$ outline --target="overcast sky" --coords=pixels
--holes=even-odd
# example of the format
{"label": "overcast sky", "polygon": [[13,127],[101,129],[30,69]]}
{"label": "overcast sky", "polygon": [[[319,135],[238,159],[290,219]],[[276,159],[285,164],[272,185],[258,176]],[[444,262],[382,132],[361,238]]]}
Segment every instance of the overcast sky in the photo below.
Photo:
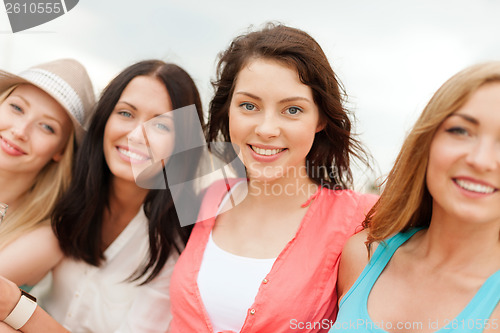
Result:
{"label": "overcast sky", "polygon": [[250,25],[259,26],[268,21],[276,21],[305,30],[319,42],[349,94],[349,105],[357,117],[356,129],[378,163],[378,175],[385,175],[389,170],[407,132],[433,93],[447,78],[468,65],[489,60],[500,60],[500,0],[346,0],[340,1],[254,0],[250,1],[228,0],[200,1],[190,0],[80,0],[77,6],[62,17],[24,32],[12,33],[4,6],[0,7],[0,68],[16,73],[32,65],[62,57],[73,57],[85,65],[93,81],[97,93],[123,68],[139,60],[157,58],[179,64],[191,74],[198,86],[203,97],[205,111],[212,92],[210,81],[214,76],[217,53],[227,47],[232,38],[248,30]]}

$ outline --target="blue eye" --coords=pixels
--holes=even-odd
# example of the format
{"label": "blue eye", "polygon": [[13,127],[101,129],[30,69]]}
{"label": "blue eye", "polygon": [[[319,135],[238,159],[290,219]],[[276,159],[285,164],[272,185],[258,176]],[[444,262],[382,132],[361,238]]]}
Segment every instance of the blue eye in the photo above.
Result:
{"label": "blue eye", "polygon": [[250,111],[254,111],[256,109],[255,105],[251,104],[252,103],[244,102],[246,103],[241,103],[239,106],[244,108],[245,110]]}
{"label": "blue eye", "polygon": [[42,128],[46,131],[50,133],[54,134],[55,132],[54,128],[49,125],[45,124],[41,124]]}
{"label": "blue eye", "polygon": [[118,114],[127,118],[131,118],[132,116],[132,114],[130,112],[126,111],[118,111]]}
{"label": "blue eye", "polygon": [[21,112],[21,113],[23,112],[22,108],[15,104],[10,104],[10,105],[15,112]]}
{"label": "blue eye", "polygon": [[160,130],[168,132],[170,132],[170,127],[169,127],[166,125],[162,123],[158,123],[154,126]]}
{"label": "blue eye", "polygon": [[457,135],[469,135],[469,133],[465,128],[456,126],[448,129],[446,129],[446,132]]}
{"label": "blue eye", "polygon": [[293,107],[289,107],[285,112],[291,115],[296,115],[304,111],[302,109],[298,107],[292,106]]}

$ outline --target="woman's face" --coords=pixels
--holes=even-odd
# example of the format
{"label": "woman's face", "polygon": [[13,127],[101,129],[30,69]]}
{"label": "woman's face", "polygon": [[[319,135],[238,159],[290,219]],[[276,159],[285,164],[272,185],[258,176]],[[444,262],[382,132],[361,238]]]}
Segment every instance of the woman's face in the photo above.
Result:
{"label": "woman's face", "polygon": [[10,94],[0,105],[0,169],[35,177],[47,163],[53,160],[57,162],[62,158],[64,150],[73,127],[70,119],[67,113],[59,103],[41,89],[29,84],[22,84],[14,89]]}
{"label": "woman's face", "polygon": [[174,148],[175,131],[171,100],[164,84],[156,78],[147,76],[136,76],[124,89],[106,124],[103,142],[104,155],[108,166],[115,177],[133,182],[138,176],[145,177],[144,173],[148,173],[146,177],[153,176],[161,170],[162,162],[166,163]]}
{"label": "woman's face", "polygon": [[427,184],[429,191],[433,198],[433,210],[453,216],[458,219],[474,222],[492,222],[500,225],[500,83],[489,83],[481,87],[473,94],[465,105],[447,118],[440,126],[431,144],[427,175]]}
{"label": "woman's face", "polygon": [[232,143],[238,146],[240,150],[239,155],[246,167],[250,178],[269,181],[286,176],[308,177],[305,171],[306,157],[312,146],[316,132],[321,131],[318,108],[314,101],[311,88],[300,81],[297,71],[276,61],[265,59],[254,59],[242,68],[238,74],[229,110],[229,130]]}

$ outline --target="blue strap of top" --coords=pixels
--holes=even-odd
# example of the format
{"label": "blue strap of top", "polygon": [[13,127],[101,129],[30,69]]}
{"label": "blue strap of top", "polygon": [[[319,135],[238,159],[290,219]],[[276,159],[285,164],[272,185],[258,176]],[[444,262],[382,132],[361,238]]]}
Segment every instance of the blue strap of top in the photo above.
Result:
{"label": "blue strap of top", "polygon": [[[500,302],[500,270],[490,276],[483,284],[473,298],[466,307],[456,318],[457,321],[466,323],[473,322],[478,319],[484,325],[487,319],[491,317],[491,315],[496,307]],[[480,328],[478,324],[476,322],[476,328]],[[471,325],[467,325],[472,329]]]}
{"label": "blue strap of top", "polygon": [[[487,319],[490,318],[497,305],[500,303],[500,269],[487,279],[472,299],[458,316],[451,322],[438,332],[465,332],[469,333],[474,332],[482,332]],[[417,228],[404,233],[397,234],[386,241],[379,244],[370,261],[352,287],[342,299],[339,305],[340,308],[352,293],[356,294],[357,300],[361,301],[356,308],[360,311],[360,315],[370,321],[366,307],[370,291],[378,278],[398,248],[422,228]],[[373,332],[386,332],[374,327]]]}
{"label": "blue strap of top", "polygon": [[417,232],[423,228],[416,228],[406,232],[397,234],[385,241],[380,243],[375,251],[368,264],[362,272],[354,284],[342,299],[338,306],[341,306],[347,300],[352,292],[357,289],[359,284],[363,282],[364,287],[367,292],[365,294],[367,299],[370,290],[390,260],[397,249]]}

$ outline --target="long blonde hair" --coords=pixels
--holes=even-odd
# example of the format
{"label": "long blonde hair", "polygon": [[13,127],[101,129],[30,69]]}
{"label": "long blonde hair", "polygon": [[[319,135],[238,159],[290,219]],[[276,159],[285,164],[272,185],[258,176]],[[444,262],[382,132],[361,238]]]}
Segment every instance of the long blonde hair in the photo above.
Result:
{"label": "long blonde hair", "polygon": [[427,188],[426,181],[426,176],[430,147],[435,133],[444,120],[463,106],[474,92],[486,83],[500,81],[500,61],[495,61],[469,67],[456,74],[444,83],[432,97],[407,137],[392,169],[385,182],[385,188],[378,201],[368,214],[363,224],[364,228],[370,228],[367,243],[368,248],[373,241],[381,241],[398,232],[403,232],[415,227],[429,227],[432,211],[432,198]]}
{"label": "long blonde hair", "polygon": [[[63,157],[59,162],[51,161],[39,172],[32,187],[23,194],[20,199],[20,203],[13,212],[8,210],[0,229],[0,250],[2,249],[22,235],[34,229],[41,224],[49,224],[51,214],[59,197],[68,186],[71,179],[71,172],[75,148],[75,136],[73,130],[70,135],[64,151]],[[0,95],[0,103],[2,103],[16,87],[16,86],[10,88],[5,92]]]}

